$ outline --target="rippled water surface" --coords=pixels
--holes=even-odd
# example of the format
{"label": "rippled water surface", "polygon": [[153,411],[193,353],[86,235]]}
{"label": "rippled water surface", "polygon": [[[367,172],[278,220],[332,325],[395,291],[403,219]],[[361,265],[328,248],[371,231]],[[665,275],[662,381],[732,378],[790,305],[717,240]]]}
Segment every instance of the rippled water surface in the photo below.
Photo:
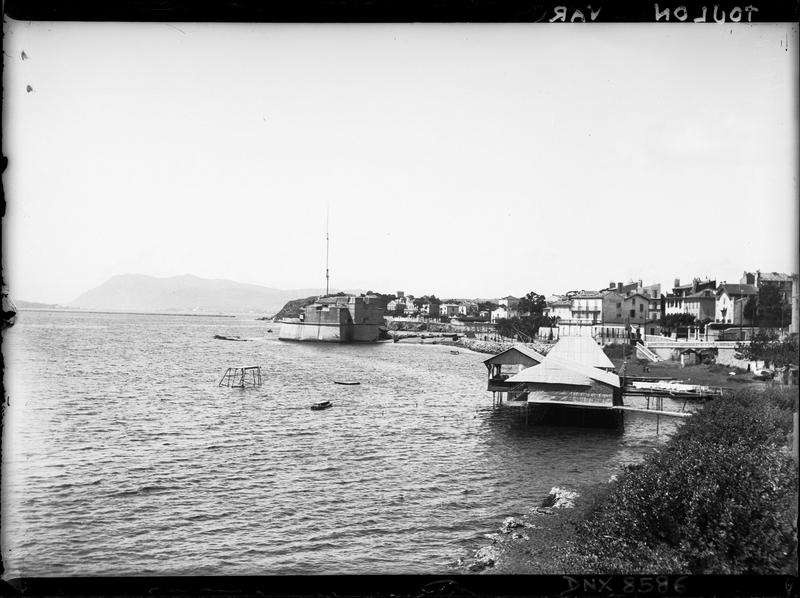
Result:
{"label": "rippled water surface", "polygon": [[[333,345],[278,342],[274,325],[253,319],[23,311],[4,339],[6,393],[9,399],[4,433],[2,534],[6,576],[45,575],[400,573],[442,573],[506,516],[524,513],[555,485],[574,486],[607,479],[622,464],[636,461],[675,424],[661,420],[658,440],[652,418],[627,412],[625,432],[527,426],[514,409],[492,410],[483,355],[419,344]],[[226,367],[260,364],[264,377],[263,387],[243,390],[217,387]],[[308,405],[327,398],[335,403],[331,410],[311,411]],[[250,342],[215,341],[214,334],[239,335]],[[334,380],[359,380],[360,386],[335,385]]]}

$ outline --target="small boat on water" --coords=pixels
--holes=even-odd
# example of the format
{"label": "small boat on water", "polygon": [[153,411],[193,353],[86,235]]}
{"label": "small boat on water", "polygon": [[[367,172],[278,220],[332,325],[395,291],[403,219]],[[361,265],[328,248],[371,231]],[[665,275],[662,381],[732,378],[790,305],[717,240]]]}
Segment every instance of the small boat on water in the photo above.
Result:
{"label": "small boat on water", "polygon": [[458,355],[459,353],[459,351],[457,350],[451,350],[450,353],[454,355]]}
{"label": "small boat on water", "polygon": [[239,341],[245,341],[248,339],[243,339],[238,336],[234,336],[222,335],[217,334],[213,337],[218,340]]}
{"label": "small boat on water", "polygon": [[361,383],[357,381],[341,381],[335,380],[334,382],[335,384],[344,385],[360,385]]}
{"label": "small boat on water", "polygon": [[311,405],[310,409],[313,410],[324,410],[332,407],[333,405],[331,401],[323,401]]}

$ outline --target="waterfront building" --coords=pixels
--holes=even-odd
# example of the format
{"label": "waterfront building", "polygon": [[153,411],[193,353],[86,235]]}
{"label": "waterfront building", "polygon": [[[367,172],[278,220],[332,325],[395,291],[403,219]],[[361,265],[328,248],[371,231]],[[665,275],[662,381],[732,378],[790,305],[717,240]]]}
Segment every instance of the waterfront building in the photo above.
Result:
{"label": "waterfront building", "polygon": [[707,288],[684,297],[683,302],[684,312],[695,316],[696,322],[715,319],[716,297],[716,292],[711,289]]}
{"label": "waterfront building", "polygon": [[675,278],[672,292],[665,297],[665,315],[669,315],[683,313],[688,313],[686,308],[685,301],[686,297],[700,292],[707,289],[716,292],[716,281],[708,279],[703,281],[699,278],[694,278],[691,284],[680,285],[680,279]]}
{"label": "waterfront building", "polygon": [[342,295],[319,297],[314,303],[306,307],[299,317],[287,319],[281,322],[278,338],[282,340],[336,342],[374,342],[378,340],[381,327],[385,325],[385,301],[373,295],[363,296]]}
{"label": "waterfront building", "polygon": [[571,319],[572,315],[572,302],[567,296],[551,296],[547,302],[547,306],[544,311],[544,315],[557,318],[559,320],[567,321]]}
{"label": "waterfront building", "polygon": [[439,315],[442,316],[453,317],[459,315],[459,304],[455,302],[444,302],[439,305]]}
{"label": "waterfront building", "polygon": [[540,364],[529,367],[508,378],[506,382],[515,385],[512,392],[513,400],[525,399],[528,404],[568,407],[610,408],[614,406],[619,395],[620,383],[619,375],[549,354]]}
{"label": "waterfront building", "polygon": [[415,310],[413,302],[414,298],[412,295],[407,295],[402,291],[397,291],[396,298],[388,303],[386,307],[387,313],[393,313],[400,312],[404,314],[413,313]]}
{"label": "waterfront building", "polygon": [[514,317],[518,315],[517,309],[512,309],[503,305],[501,305],[491,312],[491,321],[495,322],[499,319],[508,319]]}
{"label": "waterfront building", "polygon": [[507,308],[509,312],[513,311],[517,311],[520,299],[509,295],[498,300],[498,304]]}
{"label": "waterfront building", "polygon": [[507,379],[525,369],[540,363],[546,358],[542,354],[522,344],[518,344],[483,361],[487,368],[488,378],[487,390],[496,393],[506,393],[515,385],[507,383]]}
{"label": "waterfront building", "polygon": [[752,285],[759,291],[765,287],[772,287],[779,291],[781,302],[789,304],[792,294],[792,277],[784,273],[774,272],[762,272],[758,270],[754,272],[744,272],[739,284],[745,284]]}
{"label": "waterfront building", "polygon": [[615,290],[607,290],[603,293],[602,300],[602,324],[624,324],[625,320],[624,318],[623,303],[625,296]]}
{"label": "waterfront building", "polygon": [[714,319],[716,322],[746,326],[751,326],[752,320],[744,316],[744,308],[750,297],[756,296],[758,292],[755,286],[751,284],[734,284],[723,282],[717,290],[715,296],[715,302]]}
{"label": "waterfront building", "polygon": [[[522,406],[525,410],[526,421],[529,417],[541,423],[609,427],[618,428],[623,425],[622,411],[617,408],[622,406],[622,391],[619,376],[611,371],[588,365],[598,360],[593,351],[602,352],[592,339],[561,338],[540,363],[530,366],[507,378],[504,382],[511,387],[507,394],[509,404]],[[588,340],[593,347],[588,344],[577,344],[577,340]],[[569,359],[566,355],[576,356],[577,360]],[[559,344],[566,348],[557,351]]]}
{"label": "waterfront building", "polygon": [[[603,303],[602,323],[607,324],[630,323],[642,323],[660,319],[662,315],[662,306],[661,287],[660,283],[644,286],[641,279],[637,281],[624,284],[622,282],[610,283],[608,288],[602,290]],[[638,307],[646,299],[646,304],[644,308]],[[638,299],[627,299],[635,296],[638,295]]]}
{"label": "waterfront building", "polygon": [[458,304],[458,314],[462,316],[474,316],[478,315],[478,304],[473,301],[463,301]]}
{"label": "waterfront building", "polygon": [[643,287],[643,294],[649,297],[647,315],[647,321],[653,321],[658,320],[663,316],[662,307],[661,283],[657,283]]}
{"label": "waterfront building", "polygon": [[440,308],[440,302],[426,302],[421,305],[420,310],[420,314],[426,317],[434,318],[440,316],[439,306]]}
{"label": "waterfront building", "polygon": [[570,308],[570,323],[587,324],[599,324],[602,320],[602,303],[603,297],[599,292],[582,290],[568,293],[568,297],[571,303]]}

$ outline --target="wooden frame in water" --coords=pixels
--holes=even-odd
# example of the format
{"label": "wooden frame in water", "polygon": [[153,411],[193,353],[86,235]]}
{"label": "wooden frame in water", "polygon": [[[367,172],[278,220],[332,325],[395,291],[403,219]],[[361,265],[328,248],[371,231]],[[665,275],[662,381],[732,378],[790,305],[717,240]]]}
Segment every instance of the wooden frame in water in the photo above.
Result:
{"label": "wooden frame in water", "polygon": [[244,388],[250,386],[261,386],[262,382],[261,371],[260,366],[242,366],[238,367],[229,367],[219,382],[218,386],[225,386],[237,388]]}

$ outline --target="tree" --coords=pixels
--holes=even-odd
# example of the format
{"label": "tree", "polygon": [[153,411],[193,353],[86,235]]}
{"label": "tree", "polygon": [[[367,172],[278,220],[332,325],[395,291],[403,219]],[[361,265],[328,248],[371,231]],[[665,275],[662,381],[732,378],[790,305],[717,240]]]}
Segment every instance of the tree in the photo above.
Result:
{"label": "tree", "polygon": [[661,327],[667,330],[668,334],[674,329],[683,326],[690,326],[695,324],[696,317],[692,314],[686,313],[677,313],[675,314],[663,315],[660,319],[659,324],[660,322]]}
{"label": "tree", "polygon": [[489,312],[493,311],[499,307],[499,305],[495,303],[490,301],[484,302],[478,302],[478,310],[481,311],[489,311]]}
{"label": "tree", "polygon": [[782,338],[775,332],[761,329],[754,336],[751,342],[738,342],[735,348],[735,355],[737,359],[743,359],[749,361],[764,361],[767,368],[771,364],[778,368],[788,365],[798,365],[799,357],[798,334],[792,334]]}
{"label": "tree", "polygon": [[[757,295],[752,295],[747,300],[742,309],[741,317],[750,321],[751,322],[756,322],[758,314],[757,313],[758,299]],[[736,322],[735,313],[732,314],[732,321]],[[734,305],[733,309],[736,311]]]}
{"label": "tree", "polygon": [[497,331],[500,335],[513,338],[518,337],[525,341],[534,338],[537,334],[540,327],[552,327],[556,325],[554,318],[545,316],[537,315],[539,316],[528,316],[516,317],[505,319],[499,319],[496,321]]}
{"label": "tree", "polygon": [[785,325],[791,321],[790,309],[790,305],[784,301],[780,292],[776,287],[769,285],[760,287],[757,298],[757,305],[756,312],[759,325],[766,327],[776,327]]}
{"label": "tree", "polygon": [[532,291],[522,298],[521,298],[518,305],[518,309],[521,314],[541,315],[546,307],[546,301],[544,296]]}

